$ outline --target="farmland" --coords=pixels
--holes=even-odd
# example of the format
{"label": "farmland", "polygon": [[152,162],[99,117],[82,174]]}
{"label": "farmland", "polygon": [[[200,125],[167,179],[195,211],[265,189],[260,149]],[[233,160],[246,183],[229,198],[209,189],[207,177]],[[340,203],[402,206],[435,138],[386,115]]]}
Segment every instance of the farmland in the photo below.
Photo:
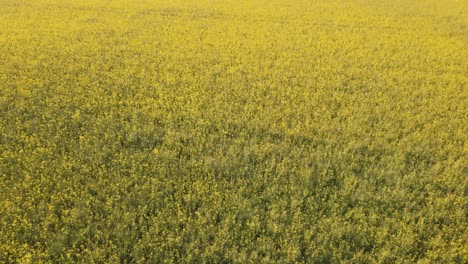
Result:
{"label": "farmland", "polygon": [[73,1],[69,0],[0,0],[0,263],[460,263],[468,263],[468,27],[468,2],[455,0],[387,1],[361,0],[334,1],[278,0],[198,0]]}

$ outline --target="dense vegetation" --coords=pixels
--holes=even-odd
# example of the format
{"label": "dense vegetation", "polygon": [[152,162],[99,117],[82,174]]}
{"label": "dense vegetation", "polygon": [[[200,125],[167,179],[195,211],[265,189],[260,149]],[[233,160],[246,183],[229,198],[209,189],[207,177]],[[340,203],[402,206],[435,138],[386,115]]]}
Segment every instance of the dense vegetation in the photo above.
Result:
{"label": "dense vegetation", "polygon": [[0,262],[13,263],[323,263],[353,262],[358,263],[468,263],[467,137],[468,109],[467,93],[468,67],[468,2],[451,0],[397,1],[351,0],[343,1],[267,0],[142,1],[0,0]]}

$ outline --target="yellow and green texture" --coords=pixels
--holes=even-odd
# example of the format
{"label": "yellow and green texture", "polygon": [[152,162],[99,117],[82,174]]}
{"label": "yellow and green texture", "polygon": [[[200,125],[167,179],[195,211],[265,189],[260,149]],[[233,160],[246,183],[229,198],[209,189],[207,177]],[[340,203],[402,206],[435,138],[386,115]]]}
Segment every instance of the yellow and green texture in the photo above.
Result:
{"label": "yellow and green texture", "polygon": [[421,263],[468,263],[468,144],[468,95],[468,2],[451,0],[390,1],[358,0],[335,1],[299,0],[196,0],[75,1],[67,0],[0,0],[0,263]]}

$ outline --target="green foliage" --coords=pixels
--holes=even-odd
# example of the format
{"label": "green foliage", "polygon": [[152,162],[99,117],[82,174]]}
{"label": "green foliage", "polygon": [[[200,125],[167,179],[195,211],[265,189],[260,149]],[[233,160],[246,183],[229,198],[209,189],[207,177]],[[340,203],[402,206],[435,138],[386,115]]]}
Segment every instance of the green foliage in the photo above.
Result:
{"label": "green foliage", "polygon": [[0,263],[407,263],[468,263],[467,158],[467,92],[467,3],[463,1],[318,1],[120,1],[1,0],[0,4],[0,226]]}

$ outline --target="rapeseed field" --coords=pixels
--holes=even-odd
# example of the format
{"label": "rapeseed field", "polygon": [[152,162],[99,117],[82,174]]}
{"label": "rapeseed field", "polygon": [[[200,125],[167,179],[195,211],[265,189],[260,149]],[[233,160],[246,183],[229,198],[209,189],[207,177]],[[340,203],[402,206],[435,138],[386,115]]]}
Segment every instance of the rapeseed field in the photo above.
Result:
{"label": "rapeseed field", "polygon": [[0,0],[0,263],[468,263],[468,90],[468,1],[458,0],[380,1],[374,0],[193,0],[59,0]]}

